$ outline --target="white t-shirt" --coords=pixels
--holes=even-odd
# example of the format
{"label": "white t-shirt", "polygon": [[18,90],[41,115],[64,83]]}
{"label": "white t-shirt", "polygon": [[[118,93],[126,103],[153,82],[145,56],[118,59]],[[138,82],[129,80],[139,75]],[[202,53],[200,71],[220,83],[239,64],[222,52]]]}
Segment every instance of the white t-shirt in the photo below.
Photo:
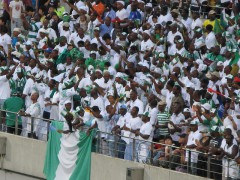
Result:
{"label": "white t-shirt", "polygon": [[127,10],[123,8],[122,10],[118,10],[116,13],[116,17],[117,17],[121,20],[123,20],[127,18],[128,18],[128,14]]}
{"label": "white t-shirt", "polygon": [[11,38],[6,32],[4,35],[0,35],[0,45],[2,45],[6,53],[7,55],[8,53],[8,45],[11,45]]}
{"label": "white t-shirt", "polygon": [[98,106],[101,111],[105,110],[104,109],[104,104],[103,100],[100,96],[96,99],[95,99],[91,97],[90,102],[90,107],[97,106]]}
{"label": "white t-shirt", "polygon": [[11,91],[9,83],[9,81],[6,76],[5,74],[4,76],[0,76],[0,85],[1,83],[0,90],[0,99],[6,99],[10,97],[10,93]]}
{"label": "white t-shirt", "polygon": [[151,122],[150,124],[150,120],[149,122],[143,124],[140,129],[140,133],[144,135],[149,135],[149,138],[147,139],[143,139],[140,135],[139,138],[141,140],[146,140],[151,141],[153,137],[153,128]]}
{"label": "white t-shirt", "polygon": [[131,110],[134,106],[135,108],[135,106],[139,108],[139,110],[138,114],[143,114],[144,106],[143,107],[143,102],[141,100],[137,99],[134,101],[132,101],[132,100],[127,103],[127,104],[130,108],[128,109]]}
{"label": "white t-shirt", "polygon": [[211,49],[213,46],[214,48],[217,43],[217,41],[214,33],[212,32],[210,32],[206,37],[205,41],[207,49]]}
{"label": "white t-shirt", "polygon": [[[196,145],[196,140],[198,140],[198,141],[202,138],[202,134],[197,130],[196,132],[191,131],[189,134],[188,138],[187,145],[194,145],[192,144]],[[196,163],[198,159],[198,153],[196,152],[191,152],[191,162],[192,162]],[[186,154],[186,161],[187,161],[189,153],[187,151]]]}
{"label": "white t-shirt", "polygon": [[21,16],[21,12],[23,11],[24,7],[23,6],[23,2],[21,1],[11,1],[9,5],[10,8],[12,8],[12,18],[20,18]]}
{"label": "white t-shirt", "polygon": [[[138,117],[134,117],[136,118],[131,118],[130,120],[126,122],[126,127],[131,129],[134,130],[140,129],[143,123],[141,119]],[[129,136],[125,135],[126,136],[131,138],[135,138],[135,134],[128,131],[129,132]],[[134,140],[130,139],[129,138],[129,142],[131,142]]]}
{"label": "white t-shirt", "polygon": [[29,80],[28,78],[24,87],[23,94],[25,94],[26,95],[25,100],[25,105],[27,109],[31,104],[31,100],[30,95],[31,97],[32,90],[34,83],[34,82],[30,77]]}

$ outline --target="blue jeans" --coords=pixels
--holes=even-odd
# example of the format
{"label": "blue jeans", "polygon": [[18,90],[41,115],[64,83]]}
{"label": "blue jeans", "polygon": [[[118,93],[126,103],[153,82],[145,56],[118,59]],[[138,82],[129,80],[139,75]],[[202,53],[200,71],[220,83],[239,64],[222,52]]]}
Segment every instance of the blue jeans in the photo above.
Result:
{"label": "blue jeans", "polygon": [[124,157],[126,146],[126,142],[124,140],[120,139],[119,138],[118,145],[118,158],[124,159]]}
{"label": "blue jeans", "polygon": [[133,161],[133,144],[131,141],[130,143],[126,145],[124,157],[125,160],[128,160]]}

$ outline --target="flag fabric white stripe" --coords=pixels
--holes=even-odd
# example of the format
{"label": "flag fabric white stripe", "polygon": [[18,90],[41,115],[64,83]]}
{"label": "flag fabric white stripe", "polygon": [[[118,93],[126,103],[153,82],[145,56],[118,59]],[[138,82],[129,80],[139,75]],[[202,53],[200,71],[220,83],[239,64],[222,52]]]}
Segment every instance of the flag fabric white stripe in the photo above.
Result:
{"label": "flag fabric white stripe", "polygon": [[68,134],[63,134],[61,140],[60,138],[61,143],[61,147],[58,156],[59,160],[59,164],[57,168],[56,173],[55,180],[69,180],[76,166],[76,162],[78,158],[79,146],[78,148],[79,139],[80,139],[79,135],[79,131],[76,131],[76,132]]}

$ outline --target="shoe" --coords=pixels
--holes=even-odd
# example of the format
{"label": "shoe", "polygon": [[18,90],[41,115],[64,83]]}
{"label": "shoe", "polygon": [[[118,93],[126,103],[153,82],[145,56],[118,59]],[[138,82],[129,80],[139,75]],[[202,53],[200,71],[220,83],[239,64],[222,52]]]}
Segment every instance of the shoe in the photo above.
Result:
{"label": "shoe", "polygon": [[33,139],[38,139],[38,138],[34,132],[33,135]]}

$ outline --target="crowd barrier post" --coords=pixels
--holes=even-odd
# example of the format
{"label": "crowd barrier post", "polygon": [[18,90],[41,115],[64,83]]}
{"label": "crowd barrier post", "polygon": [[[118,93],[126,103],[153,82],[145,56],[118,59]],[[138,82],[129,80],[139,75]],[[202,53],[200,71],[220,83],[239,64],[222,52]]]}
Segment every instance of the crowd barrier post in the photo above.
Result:
{"label": "crowd barrier post", "polygon": [[187,152],[189,156],[188,155],[187,168],[187,173],[189,173],[190,175],[191,171],[191,151],[189,150],[187,150]]}
{"label": "crowd barrier post", "polygon": [[133,144],[132,149],[133,147],[132,154],[133,160],[137,159],[136,158],[136,141],[134,137],[133,142]]}
{"label": "crowd barrier post", "polygon": [[34,129],[34,117],[31,117],[31,136],[33,139],[33,135],[34,131],[33,133]]}
{"label": "crowd barrier post", "polygon": [[153,164],[153,160],[154,156],[153,152],[154,150],[154,145],[152,141],[151,144],[151,150],[150,148],[151,154],[150,152],[151,156],[150,159],[151,157],[150,161],[151,165]]}
{"label": "crowd barrier post", "polygon": [[208,154],[207,163],[207,178],[210,178],[210,173],[211,175],[210,171],[211,163],[210,165],[211,161],[211,156],[212,155]]}
{"label": "crowd barrier post", "polygon": [[113,133],[114,141],[114,157],[118,157],[118,149],[117,151],[118,147],[117,140],[117,136],[114,134]]}
{"label": "crowd barrier post", "polygon": [[15,114],[15,134],[18,135],[18,119],[19,115],[17,114]]}

